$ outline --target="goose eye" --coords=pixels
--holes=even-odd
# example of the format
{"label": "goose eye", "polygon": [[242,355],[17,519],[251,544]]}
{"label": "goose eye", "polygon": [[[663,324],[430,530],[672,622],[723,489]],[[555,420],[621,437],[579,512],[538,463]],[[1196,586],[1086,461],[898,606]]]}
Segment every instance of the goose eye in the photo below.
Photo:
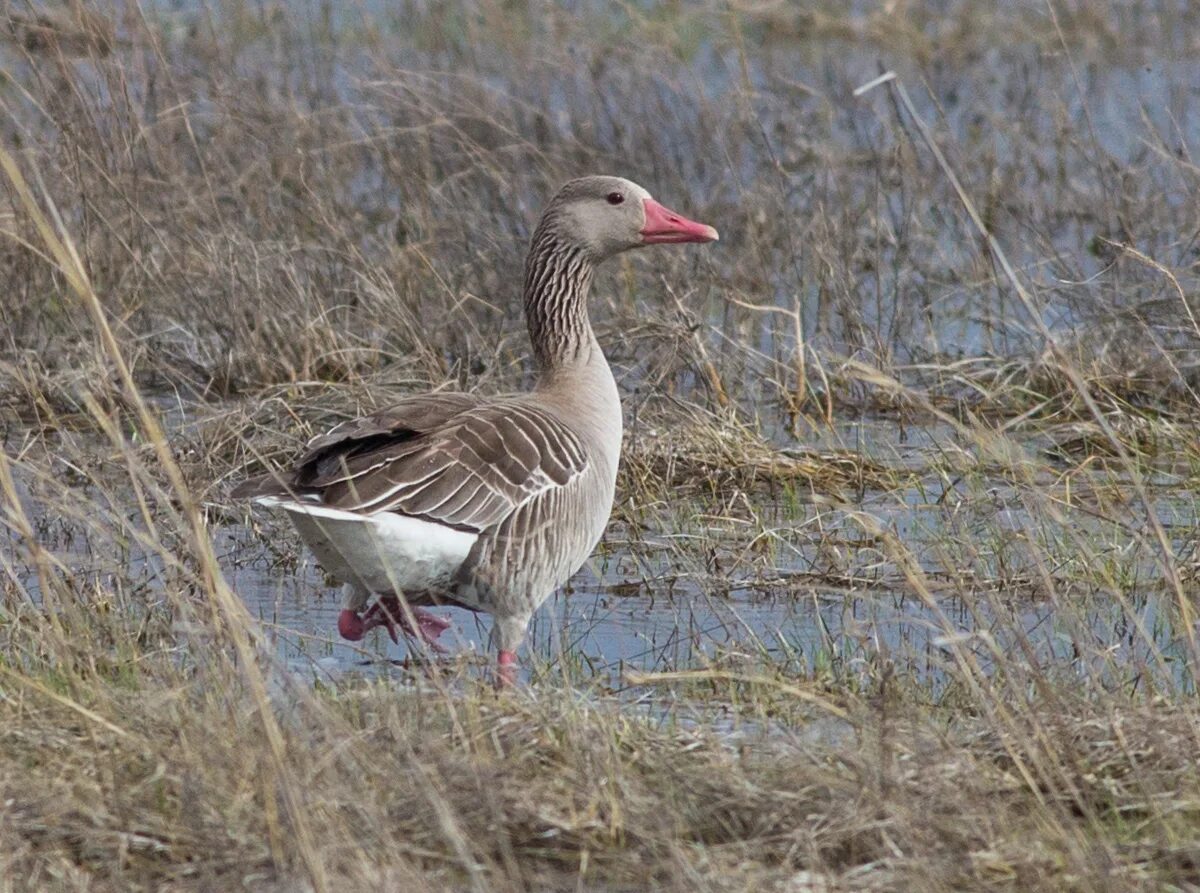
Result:
{"label": "goose eye", "polygon": [[606,198],[607,202],[611,205],[619,205],[624,201],[624,197],[622,193],[618,192],[609,193]]}

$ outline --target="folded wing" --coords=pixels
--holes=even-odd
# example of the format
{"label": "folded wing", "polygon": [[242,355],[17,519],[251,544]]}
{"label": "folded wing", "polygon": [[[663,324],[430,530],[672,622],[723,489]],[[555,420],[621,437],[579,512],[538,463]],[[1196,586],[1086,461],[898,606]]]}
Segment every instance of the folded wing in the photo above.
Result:
{"label": "folded wing", "polygon": [[308,450],[290,473],[259,478],[236,489],[235,496],[288,498],[356,513],[393,512],[463,530],[482,531],[498,525],[515,510],[546,491],[565,486],[587,468],[587,456],[578,438],[555,417],[521,397],[484,401],[466,394],[416,396],[377,414],[342,424],[311,442]]}

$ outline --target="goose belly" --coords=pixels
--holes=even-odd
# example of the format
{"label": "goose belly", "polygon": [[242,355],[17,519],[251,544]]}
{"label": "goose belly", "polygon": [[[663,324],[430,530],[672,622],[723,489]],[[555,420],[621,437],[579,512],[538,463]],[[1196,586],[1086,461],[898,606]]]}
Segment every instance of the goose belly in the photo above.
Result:
{"label": "goose belly", "polygon": [[326,572],[342,582],[358,584],[373,592],[434,592],[447,590],[477,540],[477,534],[389,512],[364,515],[321,506],[267,497],[259,500],[260,504],[286,511],[301,537]]}
{"label": "goose belly", "polygon": [[454,597],[466,606],[500,615],[529,616],[556,589],[568,581],[586,561],[602,536],[611,511],[614,482],[606,471],[581,480],[578,485],[548,492],[520,507],[497,528],[482,535],[461,570]]}

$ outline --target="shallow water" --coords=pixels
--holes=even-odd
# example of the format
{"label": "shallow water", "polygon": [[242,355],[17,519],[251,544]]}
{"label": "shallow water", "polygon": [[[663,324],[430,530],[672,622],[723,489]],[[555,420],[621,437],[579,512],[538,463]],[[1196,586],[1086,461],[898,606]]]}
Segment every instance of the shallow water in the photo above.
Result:
{"label": "shallow water", "polygon": [[[1145,674],[1182,681],[1186,653],[1151,549],[1132,553],[1139,508],[1131,499],[1097,513],[1086,499],[1070,510],[998,474],[951,478],[929,472],[930,462],[954,446],[953,432],[944,427],[904,428],[885,420],[861,420],[813,436],[812,443],[822,449],[849,449],[915,475],[898,491],[849,494],[849,503],[827,507],[755,493],[752,518],[730,517],[708,505],[683,503],[646,516],[636,531],[615,520],[598,550],[565,590],[549,598],[531,625],[525,666],[541,678],[596,679],[620,688],[624,672],[783,664],[790,672],[865,681],[886,667],[936,691],[946,688],[967,661],[987,675],[1002,657],[1045,672],[1103,679],[1109,685],[1129,685]],[[285,521],[253,508],[260,534],[228,514],[212,530],[218,557],[233,588],[274,640],[280,659],[302,678],[333,680],[348,674],[389,673],[410,655],[406,643],[391,643],[381,631],[358,644],[341,641],[335,632],[340,592],[328,585]],[[38,475],[18,461],[13,467],[18,495],[40,546],[65,573],[107,589],[117,584],[152,603],[167,586],[164,562],[115,530],[137,528],[137,511],[127,488]],[[1165,473],[1150,482],[1157,515],[1181,550],[1196,527],[1196,497]],[[8,597],[39,601],[38,578],[16,524],[9,526],[0,553]],[[452,653],[488,660],[489,617],[441,607],[455,625],[441,640]],[[1119,562],[1124,581],[1119,592],[1098,590],[1093,577],[1064,563],[1050,569],[1053,587],[1041,586],[1038,563],[1053,564],[1061,554],[1074,561]],[[922,598],[874,531],[887,531],[917,564],[929,596]],[[78,517],[61,512],[63,492],[84,508]],[[177,437],[186,441],[187,421],[174,415]],[[1039,450],[1041,440],[1016,441],[1017,449]],[[1052,506],[1066,514],[1056,525],[1046,520]],[[1121,490],[1119,475],[1101,479]]]}
{"label": "shallow water", "polygon": [[[932,479],[898,493],[866,492],[858,504],[831,510],[785,508],[765,501],[755,507],[783,544],[761,561],[739,562],[745,543],[689,508],[661,522],[666,526],[629,542],[621,524],[613,523],[604,543],[567,589],[549,598],[531,625],[528,650],[538,674],[601,679],[620,687],[623,671],[673,671],[727,665],[784,664],[794,672],[866,679],[882,666],[938,691],[945,687],[965,658],[985,674],[1013,656],[1042,672],[1089,676],[1119,686],[1145,673],[1180,681],[1185,656],[1152,554],[1129,563],[1142,581],[1115,597],[1080,583],[1068,571],[1056,577],[1052,595],[1039,592],[1034,565],[1040,549],[1005,548],[1004,536],[1019,540],[1046,524],[1012,485],[998,478],[980,494]],[[339,597],[308,559],[284,575],[246,557],[262,550],[239,528],[227,528],[217,536],[222,552],[239,565],[230,578],[253,612],[276,631],[281,655],[300,672],[331,676],[360,671],[378,672],[409,654],[405,643],[393,644],[381,633],[359,647],[336,641],[334,629]],[[879,422],[865,439],[847,426],[829,437],[844,444],[852,436],[907,466],[920,466],[922,452],[942,449],[937,432],[926,431],[886,444],[887,423]],[[925,572],[932,601],[925,602],[853,518],[860,514],[894,534]],[[455,627],[442,639],[453,651],[486,657],[490,619],[463,610],[443,608]],[[1120,527],[1084,513],[1068,523],[1067,546],[1080,537],[1103,558],[1129,546]],[[1155,505],[1161,521],[1186,538],[1195,527],[1195,504],[1190,494],[1160,491]],[[952,543],[971,543],[973,562],[960,579],[950,572]],[[804,538],[814,524],[835,535],[837,561],[829,563],[826,544]]]}
{"label": "shallow water", "polygon": [[[1008,655],[1023,636],[1034,662],[1045,667],[1060,665],[1083,675],[1152,664],[1154,650],[1184,654],[1173,642],[1157,595],[1137,598],[1132,611],[1146,629],[1159,631],[1152,646],[1138,634],[1125,607],[1102,601],[1083,612],[1073,606],[1062,624],[1055,605],[999,595],[969,600],[949,596],[930,607],[911,595],[872,591],[846,592],[816,588],[784,595],[756,595],[743,591],[719,598],[696,586],[676,584],[671,595],[623,594],[624,579],[599,579],[585,569],[572,582],[570,593],[557,593],[548,600],[531,624],[528,648],[540,673],[597,676],[619,686],[623,670],[668,672],[711,666],[715,658],[784,663],[810,673],[830,668],[867,678],[871,666],[885,660],[896,671],[939,689],[953,660],[949,645],[965,645],[985,674],[995,663],[994,647]],[[356,645],[336,637],[337,591],[325,588],[317,570],[308,565],[284,578],[261,566],[230,572],[231,584],[275,637],[282,659],[297,672],[333,680],[348,672],[378,672],[408,657],[407,643],[394,644],[381,632]],[[487,654],[489,617],[454,608],[439,608],[455,625],[440,641],[457,653]],[[247,548],[239,536],[230,535],[226,543],[240,550]]]}

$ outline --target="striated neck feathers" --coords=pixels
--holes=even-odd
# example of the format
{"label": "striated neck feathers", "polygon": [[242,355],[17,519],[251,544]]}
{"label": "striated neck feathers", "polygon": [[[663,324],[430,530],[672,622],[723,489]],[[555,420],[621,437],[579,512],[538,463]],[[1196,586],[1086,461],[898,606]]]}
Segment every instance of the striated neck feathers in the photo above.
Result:
{"label": "striated neck feathers", "polygon": [[543,218],[534,234],[525,264],[524,305],[536,366],[541,373],[571,364],[581,359],[593,339],[587,308],[587,298],[595,266],[586,248],[562,235],[559,217],[550,210]]}

